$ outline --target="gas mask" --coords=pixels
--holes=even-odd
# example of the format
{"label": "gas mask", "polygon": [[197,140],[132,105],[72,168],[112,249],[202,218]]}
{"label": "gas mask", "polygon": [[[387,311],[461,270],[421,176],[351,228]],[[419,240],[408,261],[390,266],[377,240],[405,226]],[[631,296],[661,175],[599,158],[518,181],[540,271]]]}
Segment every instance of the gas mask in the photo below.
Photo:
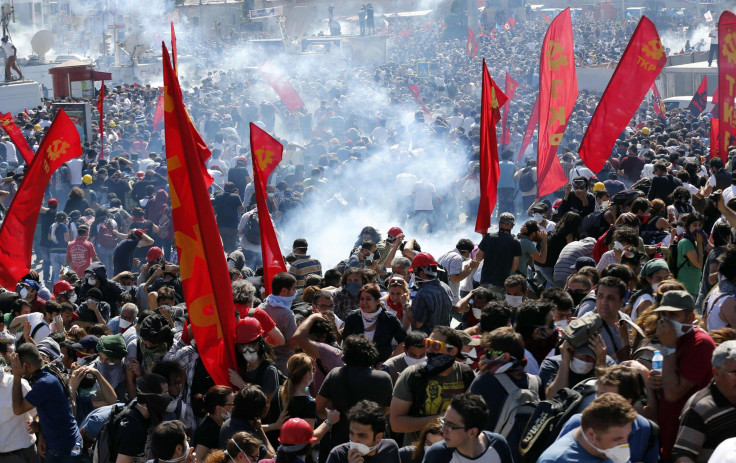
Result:
{"label": "gas mask", "polygon": [[258,360],[258,353],[256,350],[248,348],[243,351],[242,352],[243,358],[245,359],[247,363],[253,363]]}

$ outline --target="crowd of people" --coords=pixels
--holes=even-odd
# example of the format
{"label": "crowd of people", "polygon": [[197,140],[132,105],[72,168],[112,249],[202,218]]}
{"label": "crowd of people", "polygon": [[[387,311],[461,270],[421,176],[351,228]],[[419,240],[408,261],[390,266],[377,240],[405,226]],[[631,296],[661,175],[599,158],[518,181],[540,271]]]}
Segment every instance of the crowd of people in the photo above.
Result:
{"label": "crowd of people", "polygon": [[[0,291],[0,461],[213,463],[298,462],[356,463],[523,462],[726,462],[736,450],[736,298],[736,178],[732,151],[725,162],[709,153],[710,116],[674,110],[663,121],[644,103],[599,173],[590,172],[577,155],[577,147],[600,95],[582,91],[558,153],[569,183],[548,197],[536,198],[535,143],[515,162],[538,86],[536,63],[546,24],[531,17],[507,31],[481,36],[478,56],[493,57],[492,72],[497,81],[507,71],[521,83],[510,105],[510,144],[501,146],[499,201],[492,231],[475,240],[471,232],[479,200],[479,72],[463,41],[443,38],[442,24],[410,24],[389,38],[389,64],[338,67],[290,76],[306,107],[291,114],[233,71],[213,72],[184,95],[197,129],[211,148],[212,202],[230,274],[236,322],[235,339],[228,339],[238,356],[227,385],[216,385],[201,360],[188,315],[179,269],[167,176],[164,133],[152,127],[159,89],[137,85],[108,88],[104,110],[104,139],[84,141],[84,154],[53,172],[36,229],[33,269],[14,286]],[[269,179],[267,205],[283,247],[288,271],[271,277],[271,294],[265,294],[248,133],[251,120],[284,142],[284,159]],[[579,18],[574,21],[577,65],[617,60],[634,25]],[[0,143],[0,202],[5,213],[23,179],[24,166],[13,144],[4,138]],[[54,118],[49,103],[14,117],[34,151]],[[330,220],[345,232],[313,252]],[[418,85],[430,112],[417,111],[406,85]],[[432,77],[419,78],[410,70],[427,61]],[[681,29],[686,14],[659,27]]]}

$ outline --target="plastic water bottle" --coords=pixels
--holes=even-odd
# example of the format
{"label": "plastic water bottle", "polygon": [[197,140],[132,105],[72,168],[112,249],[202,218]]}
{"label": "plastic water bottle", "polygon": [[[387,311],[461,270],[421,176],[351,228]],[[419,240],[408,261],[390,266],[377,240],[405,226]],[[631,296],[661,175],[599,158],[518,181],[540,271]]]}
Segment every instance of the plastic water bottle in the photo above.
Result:
{"label": "plastic water bottle", "polygon": [[652,359],[652,369],[661,372],[662,368],[663,357],[660,351],[661,350],[654,350],[654,355]]}

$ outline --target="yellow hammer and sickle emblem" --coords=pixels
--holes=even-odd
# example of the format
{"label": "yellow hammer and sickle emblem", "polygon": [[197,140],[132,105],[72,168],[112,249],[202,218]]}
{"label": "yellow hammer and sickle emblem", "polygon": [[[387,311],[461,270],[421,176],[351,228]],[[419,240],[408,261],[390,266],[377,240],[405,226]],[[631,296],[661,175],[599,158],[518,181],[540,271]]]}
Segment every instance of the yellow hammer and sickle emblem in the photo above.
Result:
{"label": "yellow hammer and sickle emblem", "polygon": [[70,145],[66,142],[61,139],[54,141],[51,146],[47,147],[47,157],[52,161],[56,160],[60,155],[65,154]]}
{"label": "yellow hammer and sickle emblem", "polygon": [[258,166],[261,171],[265,170],[273,161],[274,152],[268,150],[260,149],[256,149],[255,152]]}

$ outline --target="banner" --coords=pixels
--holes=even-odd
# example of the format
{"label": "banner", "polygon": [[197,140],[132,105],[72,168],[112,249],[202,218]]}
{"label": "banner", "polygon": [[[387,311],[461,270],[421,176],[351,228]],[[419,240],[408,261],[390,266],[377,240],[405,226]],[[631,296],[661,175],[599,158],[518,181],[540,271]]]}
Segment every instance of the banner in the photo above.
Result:
{"label": "banner", "polygon": [[234,347],[235,329],[235,312],[229,275],[223,247],[205,180],[201,172],[202,163],[191,121],[183,102],[181,90],[166,48],[162,43],[163,67],[165,91],[165,150],[171,198],[172,213],[183,291],[194,336],[203,364],[217,385],[230,385],[228,368],[237,369]]}
{"label": "banner", "polygon": [[734,76],[736,76],[736,15],[729,11],[724,11],[721,15],[718,22],[718,79],[718,147],[717,152],[725,162],[728,155],[728,148],[736,143],[736,114],[734,110],[734,101],[736,97],[736,89],[734,85]]}
{"label": "banner", "polygon": [[267,59],[257,70],[265,81],[271,86],[278,95],[291,114],[304,107],[302,100],[296,91],[277,69]]}
{"label": "banner", "polygon": [[653,110],[662,121],[666,121],[666,109],[663,102],[655,82],[652,85],[651,89],[653,92]]}
{"label": "banner", "polygon": [[[82,155],[82,150],[79,133],[74,123],[63,110],[59,110],[54,121],[48,130],[36,154],[25,171],[23,179],[9,208],[4,221],[0,227],[0,286],[14,292],[18,280],[28,273],[31,264],[33,239],[45,191],[52,174],[67,161]],[[42,234],[50,230],[41,230]]]}
{"label": "banner", "polygon": [[537,97],[534,104],[533,108],[525,133],[522,143],[521,147],[516,157],[515,162],[519,162],[522,161],[524,154],[530,143],[533,137],[534,130],[535,130],[538,124],[539,112],[539,98]]}
{"label": "banner", "polygon": [[537,177],[538,186],[537,197],[541,197],[553,192],[567,183],[567,178],[556,154],[570,116],[575,104],[578,92],[570,9],[566,8],[553,20],[548,29],[543,42],[540,63],[539,123]]}
{"label": "banner", "polygon": [[252,155],[254,183],[254,189],[256,196],[257,208],[263,265],[263,280],[266,295],[270,295],[272,291],[271,285],[273,277],[278,273],[286,271],[285,263],[278,243],[270,213],[267,206],[267,192],[266,188],[269,175],[282,160],[283,146],[264,131],[254,124],[250,122],[250,139]]}
{"label": "banner", "polygon": [[[508,118],[510,103],[503,107],[502,125],[502,134],[500,143],[503,145],[509,145],[511,142],[511,134],[508,125]],[[509,101],[513,99],[515,92],[519,85],[511,76],[509,72],[507,72],[505,78],[505,86],[504,91]]]}
{"label": "banner", "polygon": [[14,121],[12,113],[4,114],[0,113],[0,124],[8,135],[20,154],[23,158],[26,164],[30,164],[34,157],[34,154],[32,150],[29,146],[21,130],[17,126]]}
{"label": "banner", "polygon": [[481,108],[480,149],[480,190],[481,194],[475,228],[475,232],[485,235],[491,225],[491,215],[495,207],[497,199],[497,186],[500,173],[496,130],[496,126],[501,118],[500,109],[507,102],[508,98],[500,89],[490,76],[484,59],[483,64]]}
{"label": "banner", "polygon": [[665,66],[667,59],[654,23],[645,16],[642,16],[598,104],[582,139],[579,151],[581,159],[596,174],[602,169],[611,154],[617,138],[626,128],[658,75]]}
{"label": "banner", "polygon": [[543,15],[541,15],[545,23],[550,24],[552,20],[549,17],[549,16],[544,13],[541,14]]}
{"label": "banner", "polygon": [[171,43],[172,47],[173,65],[174,73],[178,76],[178,62],[177,45],[176,41],[175,30],[173,21],[170,22],[171,30]]}
{"label": "banner", "polygon": [[719,88],[717,85],[712,98],[713,107],[710,114],[710,149],[709,156],[711,159],[717,156],[721,157],[725,165],[727,161],[728,154],[720,152],[719,147],[719,119],[720,115],[719,108]]}
{"label": "banner", "polygon": [[101,85],[99,92],[96,106],[99,114],[99,122],[98,126],[99,130],[100,147],[99,160],[104,159],[104,145],[105,141],[104,134],[104,105],[105,89],[104,80],[102,80]]}
{"label": "banner", "polygon": [[422,100],[420,96],[420,88],[416,85],[407,85],[407,87],[411,93],[415,100],[421,107],[426,117],[430,117],[431,113],[430,111]]}
{"label": "banner", "polygon": [[158,98],[153,120],[153,126],[155,131],[158,131],[161,123],[164,122],[164,96],[162,92]]}
{"label": "banner", "polygon": [[[707,75],[703,77],[703,79],[699,87],[691,100],[690,104],[687,108],[694,117],[698,116],[705,110],[707,102]],[[719,74],[721,73],[723,68],[719,65]],[[719,48],[719,54],[720,52],[720,46]]]}
{"label": "banner", "polygon": [[471,57],[471,59],[475,59],[479,46],[472,28],[468,28],[468,34],[467,49],[468,53]]}

